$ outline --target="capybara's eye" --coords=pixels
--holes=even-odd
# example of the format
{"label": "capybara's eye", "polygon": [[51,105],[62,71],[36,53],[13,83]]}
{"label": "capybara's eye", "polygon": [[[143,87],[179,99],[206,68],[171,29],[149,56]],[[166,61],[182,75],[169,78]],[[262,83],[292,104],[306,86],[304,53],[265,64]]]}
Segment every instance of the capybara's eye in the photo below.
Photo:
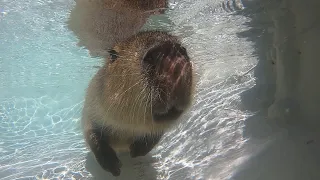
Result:
{"label": "capybara's eye", "polygon": [[110,56],[111,62],[112,64],[118,57],[118,53],[114,50],[113,49],[108,51]]}
{"label": "capybara's eye", "polygon": [[186,48],[182,46],[180,46],[181,48],[181,52],[183,55],[187,55],[188,54]]}

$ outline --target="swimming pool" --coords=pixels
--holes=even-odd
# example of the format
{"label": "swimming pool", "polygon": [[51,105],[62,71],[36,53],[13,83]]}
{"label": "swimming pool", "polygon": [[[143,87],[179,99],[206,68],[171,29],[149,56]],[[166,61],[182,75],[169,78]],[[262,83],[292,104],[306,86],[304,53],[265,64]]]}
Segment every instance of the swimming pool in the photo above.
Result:
{"label": "swimming pool", "polygon": [[[100,59],[90,58],[87,51],[76,46],[77,39],[65,26],[65,22],[68,17],[68,11],[75,5],[72,0],[39,1],[25,0],[1,1],[0,6],[6,14],[0,15],[0,155],[0,180],[25,179],[68,179],[113,178],[98,166],[86,148],[79,126],[79,121],[85,90],[89,81],[101,63]],[[260,30],[250,31],[250,20],[242,6],[241,1],[233,1],[186,0],[173,3],[173,9],[168,15],[173,24],[174,33],[182,36],[195,62],[199,76],[195,106],[184,117],[186,123],[180,124],[178,128],[168,133],[153,152],[146,157],[130,160],[126,157],[119,157],[127,160],[121,179],[230,179],[237,166],[246,159],[244,123],[253,113],[244,108],[242,93],[252,88],[256,84],[251,70],[257,63],[256,47],[246,33],[252,33],[250,37],[257,37],[262,34]],[[158,25],[156,17],[152,22]]]}

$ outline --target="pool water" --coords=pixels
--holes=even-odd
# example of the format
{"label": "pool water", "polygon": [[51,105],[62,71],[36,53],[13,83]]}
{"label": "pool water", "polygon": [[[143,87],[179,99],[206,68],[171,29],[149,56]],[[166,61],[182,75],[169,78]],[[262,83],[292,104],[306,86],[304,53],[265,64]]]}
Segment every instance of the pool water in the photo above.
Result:
{"label": "pool water", "polygon": [[[25,179],[92,179],[114,179],[109,173],[105,172],[98,166],[85,146],[79,124],[80,115],[85,91],[89,81],[97,70],[96,66],[101,65],[102,59],[89,57],[87,50],[76,46],[77,39],[65,26],[69,11],[74,5],[74,0],[1,0],[0,7],[2,14],[0,18],[0,180]],[[246,9],[240,1],[201,0],[172,1],[172,9],[166,17],[153,17],[145,28],[166,28],[172,30],[174,34],[180,35],[189,50],[197,68],[198,79],[197,86],[196,101],[191,111],[183,117],[185,121],[165,136],[155,150],[149,156],[132,160],[126,156],[121,157],[124,165],[120,179],[170,179],[174,180],[197,179],[230,179],[236,167],[246,159],[244,121],[254,113],[245,109],[242,100],[242,93],[252,88],[255,84],[253,71],[246,72],[254,67],[257,63],[254,45],[242,32],[250,32],[249,18],[245,13]],[[260,31],[253,32],[255,36],[259,36]]]}

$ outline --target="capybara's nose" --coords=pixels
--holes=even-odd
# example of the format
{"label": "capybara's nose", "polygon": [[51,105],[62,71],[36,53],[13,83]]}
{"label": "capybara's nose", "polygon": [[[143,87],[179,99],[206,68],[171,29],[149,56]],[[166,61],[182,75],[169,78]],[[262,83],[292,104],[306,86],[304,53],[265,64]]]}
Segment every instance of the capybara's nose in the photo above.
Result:
{"label": "capybara's nose", "polygon": [[192,65],[187,56],[183,54],[184,49],[176,45],[171,47],[171,51],[169,55],[160,60],[158,70],[158,75],[157,80],[158,78],[159,86],[160,90],[166,92],[167,96],[167,104],[171,107],[175,107],[180,110],[184,110],[185,106],[189,105],[190,96],[191,92],[190,91],[192,83]]}
{"label": "capybara's nose", "polygon": [[192,74],[192,63],[191,63],[185,48],[181,45],[177,43],[169,42],[165,42],[149,50],[147,54],[144,59],[144,63],[150,66],[149,73],[151,86],[155,89],[154,91],[156,92],[152,99],[153,109],[154,113],[163,114],[173,111],[174,108],[176,112],[177,111],[182,111],[189,105],[191,100]]}

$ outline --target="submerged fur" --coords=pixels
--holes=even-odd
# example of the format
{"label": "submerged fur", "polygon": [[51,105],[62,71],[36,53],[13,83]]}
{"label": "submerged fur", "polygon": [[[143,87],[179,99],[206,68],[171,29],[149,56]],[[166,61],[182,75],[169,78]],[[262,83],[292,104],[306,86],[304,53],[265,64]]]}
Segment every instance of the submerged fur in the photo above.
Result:
{"label": "submerged fur", "polygon": [[[178,121],[173,121],[155,122],[152,118],[152,97],[157,96],[159,90],[148,85],[147,77],[142,70],[142,58],[149,49],[162,42],[168,41],[180,43],[179,39],[164,32],[153,31],[151,32],[141,32],[126,40],[116,45],[114,49],[118,54],[118,58],[113,62],[110,58],[106,59],[104,66],[101,68],[93,78],[88,87],[83,112],[82,122],[85,129],[95,128],[92,126],[103,127],[112,135],[112,147],[119,151],[128,150],[128,145],[133,142],[133,138],[149,134],[161,134]],[[194,83],[189,85],[194,92]]]}

